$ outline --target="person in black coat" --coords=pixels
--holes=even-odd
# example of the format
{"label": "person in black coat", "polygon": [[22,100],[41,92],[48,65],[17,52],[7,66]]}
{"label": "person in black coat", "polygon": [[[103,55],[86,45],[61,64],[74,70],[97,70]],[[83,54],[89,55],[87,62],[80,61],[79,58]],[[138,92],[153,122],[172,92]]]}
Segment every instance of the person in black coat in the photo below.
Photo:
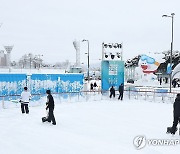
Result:
{"label": "person in black coat", "polygon": [[172,82],[173,87],[176,88],[176,83],[177,85],[176,79],[173,79]]}
{"label": "person in black coat", "polygon": [[123,100],[123,96],[124,88],[123,82],[119,87],[119,95],[118,99],[119,99]]}
{"label": "person in black coat", "polygon": [[54,105],[55,107],[54,102],[54,100],[52,94],[51,96],[51,91],[49,90],[46,91],[47,97],[46,110],[50,109],[49,110],[49,112],[47,120],[49,122],[53,121],[51,122],[53,123],[51,124],[56,125],[55,117],[54,116],[54,112],[53,114],[54,110]]}
{"label": "person in black coat", "polygon": [[96,88],[97,87],[97,83],[95,81],[93,86]]}
{"label": "person in black coat", "polygon": [[110,88],[110,99],[112,96],[115,97],[115,90],[113,86]]}
{"label": "person in black coat", "polygon": [[160,80],[160,86],[162,83],[162,77],[160,77],[159,82]]}
{"label": "person in black coat", "polygon": [[90,85],[90,90],[93,91],[93,88],[94,86],[92,82]]}
{"label": "person in black coat", "polygon": [[176,134],[175,133],[177,129],[176,127],[177,127],[178,122],[180,122],[180,93],[178,93],[174,103],[173,105],[174,111],[174,118],[173,125],[171,131],[172,134]]}

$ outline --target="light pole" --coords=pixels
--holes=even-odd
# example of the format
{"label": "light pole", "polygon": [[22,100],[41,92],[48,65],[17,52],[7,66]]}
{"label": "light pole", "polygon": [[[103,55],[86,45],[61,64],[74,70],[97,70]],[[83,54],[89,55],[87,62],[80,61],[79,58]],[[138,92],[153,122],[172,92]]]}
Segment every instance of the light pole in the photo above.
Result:
{"label": "light pole", "polygon": [[172,20],[172,38],[171,45],[170,58],[170,63],[171,71],[169,75],[170,75],[170,92],[171,94],[172,84],[172,59],[173,45],[173,27],[174,17],[175,13],[171,13],[171,15],[164,15],[161,17],[170,17]]}
{"label": "light pole", "polygon": [[88,81],[89,83],[89,40],[87,40],[83,39],[82,42],[85,42],[85,40],[88,44],[88,54],[87,52],[88,56],[88,72],[87,70]]}

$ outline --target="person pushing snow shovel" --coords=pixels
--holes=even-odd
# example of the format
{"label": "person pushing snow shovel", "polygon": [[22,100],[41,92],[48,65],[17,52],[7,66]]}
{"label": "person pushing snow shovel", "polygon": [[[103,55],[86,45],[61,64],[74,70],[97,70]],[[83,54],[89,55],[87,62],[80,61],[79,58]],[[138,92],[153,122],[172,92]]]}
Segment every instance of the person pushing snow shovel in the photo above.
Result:
{"label": "person pushing snow shovel", "polygon": [[30,92],[29,92],[27,87],[24,87],[24,90],[21,94],[20,100],[19,101],[21,104],[21,110],[23,115],[26,111],[26,114],[29,114],[29,109],[28,105],[30,100],[31,100],[31,96]]}
{"label": "person pushing snow shovel", "polygon": [[56,123],[54,115],[54,100],[52,94],[51,96],[51,91],[49,90],[46,91],[47,97],[46,110],[48,110],[48,116],[47,117],[43,117],[42,120],[42,122],[49,121],[47,122],[51,122],[52,120],[52,124],[55,125],[56,125]]}
{"label": "person pushing snow shovel", "polygon": [[178,121],[179,123],[180,121],[180,93],[178,93],[174,103],[173,106],[174,112],[173,116],[174,116],[173,126],[172,127],[168,127],[167,129],[167,133],[170,133],[174,135],[177,130]]}

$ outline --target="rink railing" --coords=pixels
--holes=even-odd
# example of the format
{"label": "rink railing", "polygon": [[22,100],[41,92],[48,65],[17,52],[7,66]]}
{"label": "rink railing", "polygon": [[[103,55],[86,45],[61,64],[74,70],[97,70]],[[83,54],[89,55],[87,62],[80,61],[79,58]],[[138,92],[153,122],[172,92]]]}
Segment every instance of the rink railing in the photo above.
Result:
{"label": "rink railing", "polygon": [[130,99],[144,100],[157,102],[168,103],[173,103],[176,97],[176,95],[180,92],[158,92],[155,90],[126,90],[125,93],[127,98]]}
{"label": "rink railing", "polygon": [[[98,101],[105,100],[109,100],[109,101],[113,100],[113,101],[117,99],[118,101],[119,93],[117,90],[116,93],[115,98],[110,99],[109,96],[109,91],[100,91],[96,90],[95,91],[91,91],[71,92],[55,93],[51,94],[53,95],[56,102],[56,103],[69,102],[69,103],[78,102]],[[149,101],[152,102],[173,103],[176,97],[177,93],[179,93],[178,91],[170,92],[172,93],[166,92],[159,92],[155,91],[158,89],[148,88],[145,89],[141,88],[134,90],[133,90],[129,88],[129,89],[124,90],[124,100],[128,99],[143,100]],[[20,95],[9,95],[7,96],[0,96],[0,108],[18,107],[20,105],[19,101]],[[30,106],[38,106],[46,103],[46,94],[32,94],[32,99],[30,102]]]}

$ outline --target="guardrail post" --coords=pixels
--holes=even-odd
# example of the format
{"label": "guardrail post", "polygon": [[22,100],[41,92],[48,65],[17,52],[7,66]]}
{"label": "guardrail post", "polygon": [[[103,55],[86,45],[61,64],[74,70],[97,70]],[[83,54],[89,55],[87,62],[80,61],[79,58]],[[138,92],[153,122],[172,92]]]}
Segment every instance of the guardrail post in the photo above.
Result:
{"label": "guardrail post", "polygon": [[137,93],[137,99],[138,101],[139,90],[138,88]]}
{"label": "guardrail post", "polygon": [[162,91],[162,101],[164,104],[164,93]]}
{"label": "guardrail post", "polygon": [[154,89],[153,95],[154,103],[155,101],[155,91]]}
{"label": "guardrail post", "polygon": [[4,102],[4,97],[2,97],[2,108],[5,109]]}
{"label": "guardrail post", "polygon": [[69,94],[69,99],[71,103],[71,93],[67,93]]}
{"label": "guardrail post", "polygon": [[129,100],[130,98],[130,87],[129,89]]}
{"label": "guardrail post", "polygon": [[88,91],[86,91],[86,103],[88,100]]}
{"label": "guardrail post", "polygon": [[57,93],[57,95],[60,102],[60,92]]}
{"label": "guardrail post", "polygon": [[79,101],[80,90],[78,93],[78,103]]}

